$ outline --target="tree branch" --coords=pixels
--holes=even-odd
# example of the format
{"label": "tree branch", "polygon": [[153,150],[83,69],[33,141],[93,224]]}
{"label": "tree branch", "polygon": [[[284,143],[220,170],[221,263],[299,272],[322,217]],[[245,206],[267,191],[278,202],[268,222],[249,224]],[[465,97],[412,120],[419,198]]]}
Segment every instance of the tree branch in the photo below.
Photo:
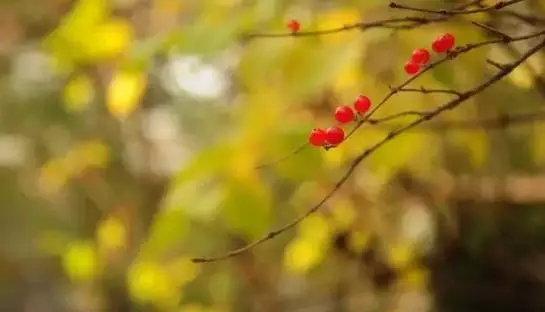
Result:
{"label": "tree branch", "polygon": [[[270,232],[261,238],[252,242],[247,245],[219,256],[206,258],[193,258],[192,261],[197,263],[212,262],[230,258],[250,250],[256,246],[274,238],[284,232],[294,227],[311,215],[318,211],[341,187],[348,179],[360,164],[375,151],[401,134],[439,115],[448,110],[455,108],[468,99],[485,90],[499,80],[511,73],[514,69],[539,50],[545,47],[545,40],[542,40],[539,44],[530,49],[525,53],[516,61],[505,66],[505,68],[497,73],[488,80],[472,89],[462,93],[459,97],[450,101],[436,109],[424,115],[420,118],[404,126],[392,131],[383,139],[364,151],[352,161],[346,172],[337,182],[334,186],[324,197],[324,198],[315,205],[308,209],[306,213],[283,226]],[[534,37],[530,35],[525,37],[531,38]]]}
{"label": "tree branch", "polygon": [[399,9],[417,12],[452,16],[455,15],[466,15],[498,10],[508,6],[513,5],[524,1],[526,0],[512,0],[508,1],[501,1],[492,6],[470,10],[436,10],[426,9],[408,6],[399,4],[395,2],[390,2],[389,6],[390,8]]}

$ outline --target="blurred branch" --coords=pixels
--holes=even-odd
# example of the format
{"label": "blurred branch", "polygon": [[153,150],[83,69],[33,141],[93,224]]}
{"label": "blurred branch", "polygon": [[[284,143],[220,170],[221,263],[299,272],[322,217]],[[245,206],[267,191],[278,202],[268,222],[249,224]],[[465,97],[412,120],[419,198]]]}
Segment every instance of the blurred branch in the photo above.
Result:
{"label": "blurred branch", "polygon": [[[367,22],[361,22],[352,24],[344,25],[340,27],[330,29],[314,31],[286,32],[287,33],[263,33],[247,34],[242,36],[242,40],[248,40],[260,38],[272,38],[295,37],[300,37],[319,36],[333,34],[346,31],[355,30],[365,31],[376,28],[390,29],[405,30],[412,29],[417,27],[435,22],[442,22],[447,20],[453,15],[442,15],[444,16],[430,17],[413,16],[398,18],[391,18],[382,20]],[[480,3],[483,0],[476,0],[460,6],[454,10],[462,10],[472,5]]]}
{"label": "blurred branch", "polygon": [[264,163],[255,167],[255,170],[258,170],[273,166],[278,164],[296,155],[304,150],[309,145],[306,143],[299,146],[292,151],[292,152],[273,161],[268,163]]}
{"label": "blurred branch", "polygon": [[[507,201],[515,203],[522,203],[541,202],[545,201],[545,193],[542,191],[545,187],[545,176],[541,175],[531,176],[513,175],[499,178],[493,177],[456,176],[447,175],[433,182],[438,188],[437,194],[441,194],[439,200],[446,200],[450,199],[493,202],[496,201]],[[501,192],[498,191],[497,185],[503,185]]]}
{"label": "blurred branch", "polygon": [[465,15],[486,12],[494,10],[499,10],[505,7],[519,3],[526,0],[511,0],[509,1],[501,1],[492,6],[470,10],[435,10],[412,7],[404,5],[399,4],[395,2],[390,2],[389,7],[396,9],[400,9],[417,12],[426,13],[445,15],[451,16],[456,15]]}
{"label": "blurred branch", "polygon": [[[231,251],[219,256],[206,258],[193,258],[192,261],[197,263],[212,262],[227,259],[233,257],[250,250],[255,247],[269,240],[294,227],[311,215],[318,211],[344,184],[362,162],[381,147],[403,133],[417,126],[438,116],[446,111],[454,109],[462,103],[485,90],[492,85],[510,73],[527,59],[545,46],[545,40],[541,40],[539,44],[526,51],[518,60],[506,65],[504,69],[500,71],[484,82],[469,90],[452,100],[412,122],[392,131],[383,139],[364,151],[352,161],[345,173],[337,182],[331,190],[315,205],[309,208],[306,213],[283,226],[266,234],[265,236],[250,243],[243,247]],[[469,45],[456,50],[455,55],[459,54],[463,51],[471,50],[474,47],[482,46],[490,43],[490,41],[484,43]],[[543,31],[518,38],[511,41],[522,40],[537,37],[543,35]],[[413,77],[399,87],[394,89],[386,99],[392,96],[395,92],[417,78]],[[369,119],[372,112],[359,125]],[[438,62],[431,65],[426,68],[428,70],[434,66]],[[449,56],[439,62],[452,58],[450,54]],[[375,108],[375,112],[385,100]]]}

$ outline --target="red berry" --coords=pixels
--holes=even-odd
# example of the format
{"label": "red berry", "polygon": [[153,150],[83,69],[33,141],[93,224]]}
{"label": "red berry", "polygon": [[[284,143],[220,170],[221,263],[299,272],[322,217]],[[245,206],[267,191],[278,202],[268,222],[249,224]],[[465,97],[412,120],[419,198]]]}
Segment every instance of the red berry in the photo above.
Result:
{"label": "red berry", "polygon": [[336,120],[341,123],[346,123],[350,122],[354,120],[354,113],[352,109],[348,106],[338,106],[337,108],[334,115]]}
{"label": "red berry", "polygon": [[425,64],[429,61],[430,57],[430,54],[428,50],[423,48],[419,48],[414,50],[411,57],[411,61],[414,63],[421,64]]}
{"label": "red berry", "polygon": [[359,95],[354,103],[354,107],[357,112],[364,113],[368,111],[371,105],[371,100],[366,96]]}
{"label": "red berry", "polygon": [[287,27],[292,31],[290,32],[295,33],[299,31],[300,27],[300,23],[296,20],[291,20],[287,25]]}
{"label": "red berry", "polygon": [[334,127],[330,127],[325,130],[326,134],[326,142],[332,145],[337,145],[341,143],[344,140],[345,136],[344,130],[341,128],[336,126]]}
{"label": "red berry", "polygon": [[324,129],[318,128],[316,128],[312,130],[309,136],[309,141],[312,145],[317,146],[322,146],[325,144],[326,140],[326,132]]}
{"label": "red berry", "polygon": [[452,34],[448,33],[447,33],[442,36],[441,35],[441,40],[446,48],[447,51],[451,49],[455,46],[455,38]]}
{"label": "red berry", "polygon": [[410,75],[414,75],[415,74],[419,71],[420,67],[420,65],[411,61],[407,61],[404,66],[405,72]]}
{"label": "red berry", "polygon": [[455,39],[453,35],[448,33],[440,36],[435,39],[432,43],[432,49],[437,53],[442,53],[447,51],[453,48],[455,43]]}

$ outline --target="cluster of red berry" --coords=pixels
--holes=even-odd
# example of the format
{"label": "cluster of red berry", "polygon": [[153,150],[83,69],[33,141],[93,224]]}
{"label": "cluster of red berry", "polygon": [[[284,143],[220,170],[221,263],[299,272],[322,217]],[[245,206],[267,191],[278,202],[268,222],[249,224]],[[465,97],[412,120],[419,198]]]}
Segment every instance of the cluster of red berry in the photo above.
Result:
{"label": "cluster of red berry", "polygon": [[[430,59],[430,54],[428,50],[424,48],[420,48],[414,50],[411,56],[411,59],[406,62],[404,66],[405,72],[410,75],[414,75],[420,70],[422,66],[426,65]],[[436,38],[432,43],[432,50],[437,53],[444,53],[450,51],[454,47],[455,43],[455,39],[452,34],[446,33]]]}
{"label": "cluster of red berry", "polygon": [[[322,146],[327,148],[339,145],[345,138],[344,130],[338,126],[333,126],[325,129],[319,128],[314,128],[309,135],[309,142],[314,146]],[[367,112],[371,106],[371,100],[366,96],[360,95],[354,102],[354,111],[351,107],[344,105],[337,107],[334,114],[335,120],[342,124],[349,123],[356,120]]]}

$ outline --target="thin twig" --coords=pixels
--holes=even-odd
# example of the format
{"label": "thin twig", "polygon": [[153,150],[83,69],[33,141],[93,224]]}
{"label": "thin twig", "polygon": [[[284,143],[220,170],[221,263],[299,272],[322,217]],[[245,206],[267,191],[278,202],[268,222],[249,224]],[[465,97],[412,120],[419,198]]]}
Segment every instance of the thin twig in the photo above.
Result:
{"label": "thin twig", "polygon": [[[375,21],[353,23],[330,29],[314,31],[287,32],[281,33],[262,33],[246,34],[242,36],[242,39],[247,40],[262,38],[274,38],[297,37],[307,37],[328,35],[353,30],[357,30],[364,31],[377,28],[405,30],[412,29],[424,25],[436,22],[440,22],[448,20],[451,16],[426,17],[416,16],[408,16],[410,17],[396,18],[391,18]],[[480,3],[483,0],[475,0],[463,5],[458,6],[455,10],[462,10],[472,5]]]}
{"label": "thin twig", "polygon": [[422,25],[443,20],[445,20],[445,17],[439,17],[427,18],[426,17],[416,17],[393,18],[368,22],[359,22],[357,23],[344,25],[340,27],[330,29],[311,31],[290,32],[276,33],[256,33],[243,35],[243,39],[248,40],[260,38],[274,38],[297,37],[307,37],[328,35],[353,30],[357,30],[364,31],[376,28],[397,29],[410,29]]}
{"label": "thin twig", "polygon": [[434,93],[439,93],[455,95],[459,96],[462,94],[459,92],[454,90],[442,89],[430,89],[422,87],[418,88],[408,88],[402,87],[395,90],[398,92],[414,92],[427,94]]}
{"label": "thin twig", "polygon": [[512,39],[512,37],[511,36],[492,27],[488,25],[480,23],[481,22],[471,21],[472,24],[481,28],[504,39],[506,41],[508,41]]}
{"label": "thin twig", "polygon": [[408,10],[411,11],[425,13],[444,15],[450,15],[448,16],[457,15],[466,15],[498,10],[508,6],[521,2],[526,0],[511,0],[509,1],[501,1],[492,6],[481,8],[469,10],[436,10],[426,9],[408,6],[399,4],[395,2],[390,2],[389,8]]}
{"label": "thin twig", "polygon": [[493,59],[486,59],[486,62],[491,65],[495,67],[500,70],[504,70],[503,69],[505,65],[504,65],[492,60]]}
{"label": "thin twig", "polygon": [[216,257],[202,258],[193,258],[192,261],[197,263],[212,262],[227,259],[248,251],[256,246],[261,244],[294,227],[311,215],[318,211],[341,187],[353,173],[360,163],[378,149],[398,136],[406,131],[415,127],[439,115],[448,110],[451,110],[470,98],[483,91],[513,71],[514,69],[539,50],[545,47],[545,40],[542,40],[539,44],[530,49],[525,53],[516,61],[505,66],[503,70],[497,73],[485,82],[470,90],[462,93],[461,96],[454,99],[414,121],[389,133],[385,138],[364,151],[352,161],[345,174],[341,177],[330,191],[317,204],[313,206],[304,214],[285,225],[277,229],[270,232],[261,238],[252,242],[245,246]]}
{"label": "thin twig", "polygon": [[290,153],[273,161],[266,163],[261,164],[255,167],[255,170],[259,170],[268,167],[276,165],[298,154],[304,150],[305,148],[309,146],[307,143],[301,145],[296,148]]}

